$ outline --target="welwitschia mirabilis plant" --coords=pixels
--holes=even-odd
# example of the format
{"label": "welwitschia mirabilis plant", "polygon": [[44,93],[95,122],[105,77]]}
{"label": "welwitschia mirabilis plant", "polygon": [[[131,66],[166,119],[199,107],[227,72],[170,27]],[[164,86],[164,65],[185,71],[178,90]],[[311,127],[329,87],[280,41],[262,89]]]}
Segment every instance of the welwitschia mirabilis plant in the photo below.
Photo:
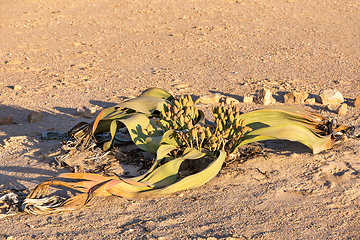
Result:
{"label": "welwitschia mirabilis plant", "polygon": [[[107,177],[99,174],[81,173],[65,173],[40,184],[28,195],[23,204],[24,211],[35,214],[44,214],[62,211],[74,210],[84,206],[96,196],[106,196],[113,195],[129,198],[150,195],[167,194],[200,186],[212,179],[220,170],[226,158],[240,146],[254,142],[275,139],[281,139],[300,142],[309,147],[315,153],[332,148],[336,140],[335,136],[338,130],[348,128],[342,126],[336,129],[332,122],[320,115],[300,108],[290,107],[270,107],[253,111],[243,114],[232,104],[213,107],[214,124],[208,126],[204,125],[205,120],[204,113],[198,109],[190,96],[175,98],[165,91],[157,88],[153,88],[144,92],[138,97],[102,111],[92,124],[82,123],[78,125],[69,132],[69,136],[77,142],[78,146],[86,149],[90,142],[99,142],[98,136],[106,132],[110,132],[110,139],[103,143],[103,150],[109,150],[113,145],[128,141],[122,137],[118,130],[122,128],[126,128],[133,143],[143,150],[155,154],[155,160],[151,168],[143,175],[132,178],[123,178],[116,176]],[[207,167],[179,180],[179,171],[181,165],[185,160],[189,161],[207,157],[210,161]],[[45,196],[50,185],[59,185],[77,190],[82,193],[63,201],[53,197],[49,198]]]}

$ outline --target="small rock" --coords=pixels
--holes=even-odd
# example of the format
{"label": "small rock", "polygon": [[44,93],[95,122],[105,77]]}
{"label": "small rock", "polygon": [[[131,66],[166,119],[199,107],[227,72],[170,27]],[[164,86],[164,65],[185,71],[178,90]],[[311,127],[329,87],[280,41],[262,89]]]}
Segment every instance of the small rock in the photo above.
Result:
{"label": "small rock", "polygon": [[252,103],[253,102],[253,98],[255,98],[251,95],[252,96],[244,96],[243,101],[243,103]]}
{"label": "small rock", "polygon": [[259,93],[257,97],[254,100],[254,102],[260,104],[264,105],[268,105],[271,104],[276,103],[276,100],[272,97],[272,93],[271,93],[270,89],[264,88],[262,88]]}
{"label": "small rock", "polygon": [[326,105],[325,108],[326,109],[333,111],[335,111],[341,106],[339,105]]}
{"label": "small rock", "polygon": [[342,103],[344,104],[340,104],[342,105],[337,109],[337,113],[340,115],[345,115],[347,111],[347,107],[348,107],[346,103]]}
{"label": "small rock", "polygon": [[304,103],[305,99],[308,97],[308,93],[302,92],[291,92],[284,95],[284,103],[291,103],[300,104]]}
{"label": "small rock", "polygon": [[11,115],[6,117],[0,118],[0,125],[9,125],[13,124],[13,116]]}
{"label": "small rock", "polygon": [[23,88],[19,85],[16,85],[12,88],[16,91],[18,91],[22,89]]}
{"label": "small rock", "polygon": [[77,108],[76,112],[77,110],[77,115],[80,116],[85,117],[89,117],[96,112],[96,108],[92,107],[93,108],[88,108],[84,106],[83,106],[79,108]]}
{"label": "small rock", "polygon": [[344,103],[344,99],[342,95],[339,91],[330,89],[326,89],[328,90],[324,90],[320,91],[319,98],[319,102],[323,104],[324,105],[340,105],[343,101]]}
{"label": "small rock", "polygon": [[207,104],[215,104],[219,103],[220,100],[223,96],[217,93],[215,94],[208,94],[200,96],[199,101],[200,103]]}
{"label": "small rock", "polygon": [[307,104],[315,104],[316,103],[316,99],[314,98],[307,98],[304,102]]}
{"label": "small rock", "polygon": [[360,108],[360,95],[358,95],[354,101],[354,105],[355,107]]}
{"label": "small rock", "polygon": [[43,117],[43,113],[39,112],[34,112],[36,111],[32,112],[28,115],[28,122],[33,123],[41,122]]}
{"label": "small rock", "polygon": [[240,102],[236,99],[231,97],[226,97],[225,101],[226,103],[226,104],[230,105],[232,101],[234,103],[232,104],[237,104]]}

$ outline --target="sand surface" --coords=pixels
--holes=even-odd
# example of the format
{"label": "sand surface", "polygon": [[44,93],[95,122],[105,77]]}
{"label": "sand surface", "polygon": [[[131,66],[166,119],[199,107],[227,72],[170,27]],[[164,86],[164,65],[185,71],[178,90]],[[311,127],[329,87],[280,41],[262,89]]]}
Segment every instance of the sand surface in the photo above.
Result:
{"label": "sand surface", "polygon": [[[360,5],[359,1],[263,0],[129,1],[91,0],[64,1],[46,0],[0,1],[0,118],[13,115],[14,125],[0,125],[0,185],[5,188],[31,189],[48,178],[70,170],[51,166],[52,155],[61,145],[60,140],[39,141],[36,136],[48,130],[66,132],[78,122],[92,120],[77,116],[76,108],[84,106],[100,110],[136,96],[149,87],[161,87],[174,95],[189,94],[196,97],[211,93],[217,93],[237,99],[241,102],[244,95],[255,94],[263,87],[271,89],[278,105],[283,105],[283,95],[294,90],[307,92],[315,98],[323,88],[340,90],[349,108],[345,115],[339,115],[318,103],[300,106],[330,117],[336,117],[342,124],[356,126],[355,134],[359,134],[360,108],[354,108],[353,101],[360,92]],[[115,197],[99,198],[88,208],[77,211],[44,216],[18,215],[0,220],[0,239],[197,239],[360,239],[360,141],[351,138],[328,151],[313,155],[308,148],[300,144],[281,141],[265,142],[265,147],[272,150],[264,156],[253,157],[242,164],[234,164],[224,168],[219,175],[202,187],[165,196],[129,200]],[[31,111],[42,111],[44,116],[40,123],[29,123],[26,118]],[[239,107],[245,112],[262,106],[252,103],[248,104],[240,103]],[[203,105],[205,112],[211,106]]]}

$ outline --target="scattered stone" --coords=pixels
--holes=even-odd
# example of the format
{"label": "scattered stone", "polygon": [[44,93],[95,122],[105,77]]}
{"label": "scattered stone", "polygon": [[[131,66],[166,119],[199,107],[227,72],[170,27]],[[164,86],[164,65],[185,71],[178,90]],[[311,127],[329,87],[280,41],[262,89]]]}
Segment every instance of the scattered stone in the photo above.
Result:
{"label": "scattered stone", "polygon": [[307,99],[308,95],[308,93],[302,92],[291,92],[284,95],[284,103],[293,104],[293,103],[297,104],[301,104],[304,103],[305,99]]}
{"label": "scattered stone", "polygon": [[340,115],[345,115],[347,111],[348,106],[346,105],[348,104],[345,103],[341,104],[341,106],[337,109],[337,113]]}
{"label": "scattered stone", "polygon": [[200,103],[207,104],[216,104],[220,102],[220,100],[223,96],[217,93],[215,94],[208,94],[200,96],[199,101]]}
{"label": "scattered stone", "polygon": [[88,108],[84,106],[83,106],[79,108],[77,108],[76,112],[77,110],[77,114],[78,116],[87,117],[92,117],[90,116],[96,112],[96,108],[92,107],[93,108]]}
{"label": "scattered stone", "polygon": [[11,115],[6,117],[0,118],[0,125],[9,125],[13,124],[13,116]]}
{"label": "scattered stone", "polygon": [[34,112],[36,111],[32,112],[28,115],[28,122],[33,123],[41,122],[43,117],[43,113],[39,112]]}
{"label": "scattered stone", "polygon": [[16,85],[12,88],[16,91],[18,91],[22,89],[23,88],[19,85]]}
{"label": "scattered stone", "polygon": [[229,105],[231,104],[232,101],[234,103],[232,104],[237,104],[240,102],[236,99],[231,97],[226,97],[225,99],[225,103]]}
{"label": "scattered stone", "polygon": [[337,111],[337,109],[341,106],[339,105],[326,105],[325,108],[326,109],[333,111]]}
{"label": "scattered stone", "polygon": [[271,93],[270,89],[264,88],[262,88],[259,92],[258,96],[254,99],[254,102],[260,104],[264,105],[268,105],[271,104],[276,103],[276,100],[272,97],[272,93]]}
{"label": "scattered stone", "polygon": [[316,99],[314,98],[308,98],[304,101],[306,104],[310,104],[311,105],[316,103]]}
{"label": "scattered stone", "polygon": [[244,96],[243,101],[243,103],[252,103],[253,102],[253,98],[255,98],[251,95],[249,96]]}
{"label": "scattered stone", "polygon": [[360,95],[358,95],[354,101],[354,105],[355,107],[360,108]]}
{"label": "scattered stone", "polygon": [[344,99],[342,95],[339,91],[330,89],[326,89],[328,90],[324,90],[320,91],[319,98],[319,102],[323,104],[324,105],[340,105],[343,101],[344,103]]}

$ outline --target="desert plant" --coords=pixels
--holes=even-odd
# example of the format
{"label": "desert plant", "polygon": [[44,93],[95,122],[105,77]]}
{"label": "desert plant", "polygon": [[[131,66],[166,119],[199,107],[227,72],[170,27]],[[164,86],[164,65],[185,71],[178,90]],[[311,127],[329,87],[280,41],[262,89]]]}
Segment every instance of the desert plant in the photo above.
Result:
{"label": "desert plant", "polygon": [[[103,144],[103,150],[108,150],[113,145],[125,141],[117,136],[120,128],[126,127],[132,140],[140,149],[148,151],[155,155],[155,161],[148,171],[140,176],[126,179],[118,176],[103,176],[99,174],[81,173],[65,173],[40,184],[28,195],[23,204],[23,211],[35,214],[44,214],[61,211],[74,210],[84,206],[96,196],[106,196],[113,195],[129,198],[150,195],[167,194],[200,186],[212,179],[220,170],[226,158],[240,146],[254,142],[272,139],[282,139],[300,142],[311,148],[314,154],[331,148],[335,142],[336,130],[331,122],[322,116],[299,108],[291,107],[273,107],[261,109],[241,114],[238,108],[231,104],[227,106],[223,103],[219,106],[213,108],[215,123],[208,126],[204,125],[205,118],[203,112],[197,109],[190,96],[173,97],[162,89],[153,88],[146,91],[137,98],[128,101],[111,108],[103,110],[91,124],[80,124],[69,132],[69,136],[76,141],[78,146],[85,148],[92,142],[99,142],[99,134],[109,131],[112,138]],[[192,160],[201,158],[207,158],[211,160],[207,167],[179,180],[179,174],[180,165],[186,160]],[[58,185],[67,187],[83,192],[77,196],[64,200],[54,197],[45,197],[50,185]]]}

